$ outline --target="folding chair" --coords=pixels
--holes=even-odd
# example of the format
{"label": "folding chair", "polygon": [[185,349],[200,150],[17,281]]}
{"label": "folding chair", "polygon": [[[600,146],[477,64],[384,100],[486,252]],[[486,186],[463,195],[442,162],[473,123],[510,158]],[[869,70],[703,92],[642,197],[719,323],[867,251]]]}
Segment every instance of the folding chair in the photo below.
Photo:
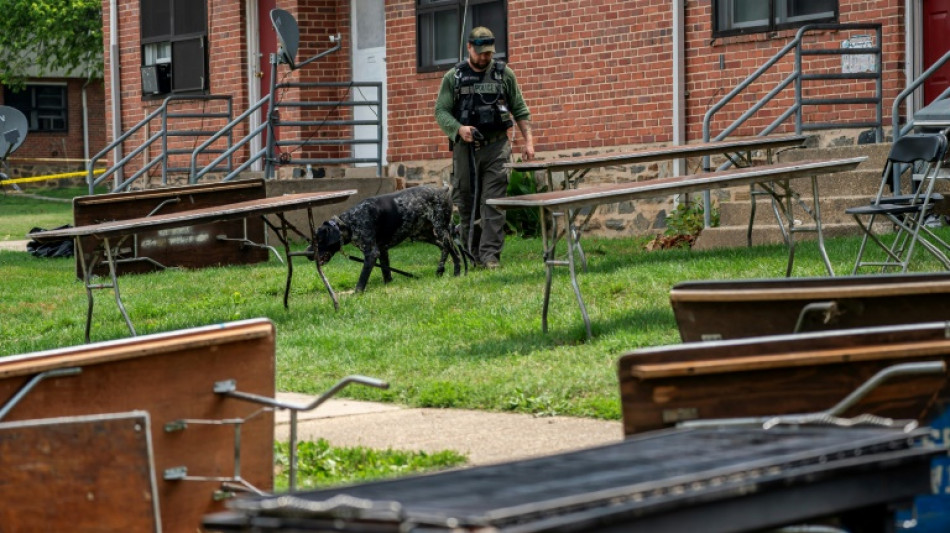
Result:
{"label": "folding chair", "polygon": [[[883,273],[890,268],[900,268],[900,272],[906,272],[915,247],[918,242],[950,270],[950,260],[940,247],[950,251],[950,246],[926,226],[927,219],[933,210],[934,202],[942,200],[941,196],[932,192],[949,144],[944,133],[907,135],[895,141],[888,156],[877,194],[871,204],[847,209],[846,213],[851,214],[864,234],[852,274],[856,274],[861,267],[879,267]],[[897,230],[888,244],[875,232],[881,228],[882,224],[875,225],[875,220],[882,216]],[[865,260],[869,240],[873,241],[885,254],[884,260],[879,261]]]}

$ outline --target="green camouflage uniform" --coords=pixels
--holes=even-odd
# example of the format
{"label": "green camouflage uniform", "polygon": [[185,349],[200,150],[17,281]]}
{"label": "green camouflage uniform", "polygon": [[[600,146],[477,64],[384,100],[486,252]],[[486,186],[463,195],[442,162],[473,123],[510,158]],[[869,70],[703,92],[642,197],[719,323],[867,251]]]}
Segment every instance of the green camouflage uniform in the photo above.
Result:
{"label": "green camouflage uniform", "polygon": [[[479,209],[481,224],[476,226],[471,253],[480,264],[499,260],[505,237],[505,214],[503,210],[484,204],[487,199],[503,197],[507,194],[508,174],[503,165],[509,161],[511,147],[507,135],[498,132],[489,136],[486,142],[475,147],[475,166],[478,177],[481,194]],[[467,244],[469,223],[472,209],[472,192],[469,174],[471,145],[460,140],[458,130],[462,125],[454,114],[455,98],[456,68],[452,68],[443,77],[435,107],[435,117],[439,126],[453,144],[453,172],[452,176],[453,202],[458,208],[461,217],[462,242]],[[513,119],[517,121],[530,119],[530,113],[512,70],[506,65],[502,81],[506,102]],[[496,64],[494,59],[485,71],[485,75],[490,75]]]}

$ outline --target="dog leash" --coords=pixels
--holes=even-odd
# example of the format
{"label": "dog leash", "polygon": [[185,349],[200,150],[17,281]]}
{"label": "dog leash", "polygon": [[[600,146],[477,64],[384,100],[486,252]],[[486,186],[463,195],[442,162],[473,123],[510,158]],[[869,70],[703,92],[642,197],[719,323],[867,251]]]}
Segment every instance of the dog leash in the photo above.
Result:
{"label": "dog leash", "polygon": [[[355,255],[351,255],[347,253],[341,248],[339,253],[345,256],[349,260],[361,263],[361,264],[365,262],[365,259]],[[393,272],[404,276],[410,278],[415,278],[415,276],[411,273],[391,267],[389,269]],[[377,260],[374,264],[375,267],[383,268],[382,267],[377,258]]]}

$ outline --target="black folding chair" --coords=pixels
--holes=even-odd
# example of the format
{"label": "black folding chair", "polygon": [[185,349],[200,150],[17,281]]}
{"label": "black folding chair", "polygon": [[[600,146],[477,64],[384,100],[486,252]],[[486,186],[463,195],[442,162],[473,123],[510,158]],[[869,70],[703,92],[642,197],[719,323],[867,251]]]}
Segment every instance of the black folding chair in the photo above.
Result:
{"label": "black folding chair", "polygon": [[[926,222],[933,211],[934,203],[943,199],[939,194],[934,193],[934,186],[948,147],[947,138],[944,133],[907,135],[895,141],[888,156],[877,195],[870,204],[847,209],[846,213],[851,214],[862,230],[864,234],[852,274],[856,274],[861,267],[879,267],[883,273],[892,268],[900,268],[900,272],[906,272],[915,247],[918,242],[949,270],[950,259],[941,249],[950,251],[950,246],[927,227]],[[885,254],[884,260],[868,260],[864,257],[868,251],[867,243],[871,239]],[[883,239],[876,231],[892,225],[896,231],[891,239]],[[879,217],[883,218],[891,224],[881,224]]]}

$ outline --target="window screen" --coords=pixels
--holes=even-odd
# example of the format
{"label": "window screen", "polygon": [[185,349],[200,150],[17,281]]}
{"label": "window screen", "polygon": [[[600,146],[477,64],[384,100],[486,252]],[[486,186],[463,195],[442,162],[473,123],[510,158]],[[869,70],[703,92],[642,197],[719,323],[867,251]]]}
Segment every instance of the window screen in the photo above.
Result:
{"label": "window screen", "polygon": [[[207,89],[208,61],[206,51],[207,25],[206,2],[193,0],[140,0],[142,40],[142,67],[150,67],[167,63],[168,68],[150,70],[150,75],[168,78],[159,81],[157,86],[174,93],[202,91]],[[148,95],[160,95],[164,92],[147,91]]]}
{"label": "window screen", "polygon": [[64,132],[68,130],[68,112],[67,87],[62,85],[27,85],[24,89],[18,92],[14,92],[6,88],[4,90],[4,99],[5,105],[15,108],[22,112],[28,119],[28,130],[36,132]]}

